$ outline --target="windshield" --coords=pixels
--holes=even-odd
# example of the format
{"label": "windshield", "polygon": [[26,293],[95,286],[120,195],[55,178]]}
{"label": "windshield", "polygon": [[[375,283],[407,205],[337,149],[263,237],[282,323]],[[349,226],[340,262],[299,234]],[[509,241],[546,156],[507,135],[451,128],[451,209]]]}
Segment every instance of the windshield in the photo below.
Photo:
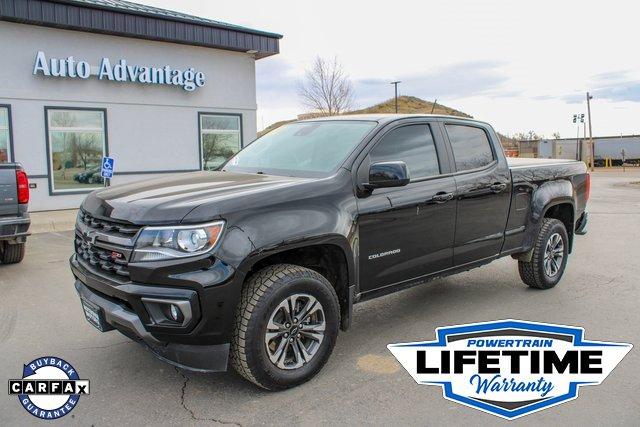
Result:
{"label": "windshield", "polygon": [[335,170],[364,137],[378,124],[371,121],[360,121],[336,120],[334,121],[300,122],[282,126],[261,137],[238,153],[226,163],[222,170],[245,172],[258,172],[277,175],[323,176]]}

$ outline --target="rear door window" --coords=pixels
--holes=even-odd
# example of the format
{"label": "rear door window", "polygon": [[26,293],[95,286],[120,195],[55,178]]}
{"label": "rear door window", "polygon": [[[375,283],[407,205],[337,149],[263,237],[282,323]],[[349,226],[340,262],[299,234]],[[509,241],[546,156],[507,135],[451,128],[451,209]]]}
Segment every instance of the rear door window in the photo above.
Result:
{"label": "rear door window", "polygon": [[457,171],[462,171],[480,168],[486,166],[495,160],[492,149],[486,133],[483,129],[476,127],[464,125],[445,125],[446,129],[453,151]]}

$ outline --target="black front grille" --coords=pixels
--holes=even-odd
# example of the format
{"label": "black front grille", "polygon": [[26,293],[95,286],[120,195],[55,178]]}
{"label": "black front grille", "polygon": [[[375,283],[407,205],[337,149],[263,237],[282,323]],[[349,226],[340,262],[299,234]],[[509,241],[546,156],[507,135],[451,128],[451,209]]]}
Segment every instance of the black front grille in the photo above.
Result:
{"label": "black front grille", "polygon": [[92,268],[108,274],[113,274],[121,278],[129,278],[128,259],[133,247],[133,238],[141,227],[135,225],[112,221],[93,217],[88,213],[81,210],[78,215],[79,223],[76,227],[75,250],[79,261]]}
{"label": "black front grille", "polygon": [[115,274],[125,277],[130,277],[127,268],[128,263],[123,252],[114,251],[91,244],[83,239],[82,237],[76,236],[75,242],[76,254],[90,265]]}
{"label": "black front grille", "polygon": [[80,221],[92,229],[98,230],[107,233],[115,233],[126,236],[132,237],[139,231],[140,227],[135,225],[117,222],[96,218],[81,209],[78,215],[79,222]]}

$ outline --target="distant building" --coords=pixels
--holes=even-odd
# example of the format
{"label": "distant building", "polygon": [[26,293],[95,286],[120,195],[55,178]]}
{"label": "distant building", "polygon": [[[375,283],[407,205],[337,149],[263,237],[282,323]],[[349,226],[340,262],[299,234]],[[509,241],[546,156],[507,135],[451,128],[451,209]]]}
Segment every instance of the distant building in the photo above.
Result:
{"label": "distant building", "polygon": [[[545,139],[530,141],[519,141],[519,157],[528,157],[574,159],[588,161],[590,156],[589,138],[561,138],[559,139]],[[621,135],[619,136],[593,137],[595,166],[603,166],[606,159],[611,159],[613,165],[621,165],[624,157],[626,163],[640,164],[640,135]]]}

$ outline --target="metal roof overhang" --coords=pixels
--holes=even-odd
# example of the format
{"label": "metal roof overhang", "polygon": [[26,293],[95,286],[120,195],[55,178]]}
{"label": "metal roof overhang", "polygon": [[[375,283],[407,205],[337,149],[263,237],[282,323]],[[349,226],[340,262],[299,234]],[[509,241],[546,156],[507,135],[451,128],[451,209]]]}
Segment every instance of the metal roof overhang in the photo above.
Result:
{"label": "metal roof overhang", "polygon": [[[228,24],[141,5],[139,9],[133,9],[134,3],[113,1],[109,2],[68,0],[0,0],[0,20],[71,30],[200,46],[234,51],[255,53],[256,59],[278,54],[281,35]],[[119,4],[127,4],[127,8],[115,7]]]}

